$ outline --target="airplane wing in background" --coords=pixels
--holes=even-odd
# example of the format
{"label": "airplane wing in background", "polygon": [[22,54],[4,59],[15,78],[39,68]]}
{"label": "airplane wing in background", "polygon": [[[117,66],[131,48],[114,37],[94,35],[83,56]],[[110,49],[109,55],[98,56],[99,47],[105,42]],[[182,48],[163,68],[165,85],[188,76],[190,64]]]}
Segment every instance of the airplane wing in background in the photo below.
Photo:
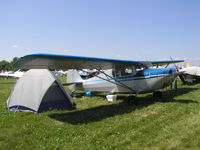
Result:
{"label": "airplane wing in background", "polygon": [[160,66],[167,65],[171,64],[184,62],[184,60],[165,60],[161,61],[148,61],[151,62],[153,66]]}
{"label": "airplane wing in background", "polygon": [[27,55],[23,57],[22,57],[15,63],[15,67],[17,68],[24,69],[47,69],[54,70],[65,69],[63,70],[72,69],[108,69],[113,68],[114,65],[119,65],[130,66],[130,65],[138,67],[148,67],[152,65],[163,65],[171,63],[177,63],[185,61],[183,60],[163,61],[134,61],[126,60],[112,59],[102,58],[90,57],[76,56],[66,55],[46,54],[30,54],[32,55]]}

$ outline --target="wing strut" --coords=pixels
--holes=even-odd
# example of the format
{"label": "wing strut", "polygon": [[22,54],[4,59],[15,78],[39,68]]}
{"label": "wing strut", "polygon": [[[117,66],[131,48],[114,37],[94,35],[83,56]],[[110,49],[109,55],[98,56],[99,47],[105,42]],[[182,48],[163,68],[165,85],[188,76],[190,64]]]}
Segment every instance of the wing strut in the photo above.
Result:
{"label": "wing strut", "polygon": [[166,69],[169,65],[169,62],[165,67]]}
{"label": "wing strut", "polygon": [[[115,84],[127,89],[133,91],[131,92],[137,93],[137,92],[128,86],[119,81],[118,81],[114,78],[111,76],[107,74],[103,71],[102,70],[100,66],[99,68],[101,69],[95,69],[97,70],[101,73],[105,75],[107,78],[108,79],[98,76],[99,75],[95,75],[91,74],[92,76],[97,77],[108,82]],[[84,72],[88,74],[90,72],[88,72],[84,70],[81,70]],[[109,79],[112,79],[116,82],[114,82]]]}

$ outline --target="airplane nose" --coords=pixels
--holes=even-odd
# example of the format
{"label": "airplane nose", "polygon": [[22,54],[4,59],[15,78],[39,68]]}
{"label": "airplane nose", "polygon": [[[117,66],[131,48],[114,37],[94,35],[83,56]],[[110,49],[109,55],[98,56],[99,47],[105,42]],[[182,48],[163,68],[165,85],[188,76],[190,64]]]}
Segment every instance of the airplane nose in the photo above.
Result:
{"label": "airplane nose", "polygon": [[174,68],[172,68],[169,70],[169,74],[176,73],[178,71]]}
{"label": "airplane nose", "polygon": [[169,74],[172,74],[173,70],[171,68],[169,71]]}

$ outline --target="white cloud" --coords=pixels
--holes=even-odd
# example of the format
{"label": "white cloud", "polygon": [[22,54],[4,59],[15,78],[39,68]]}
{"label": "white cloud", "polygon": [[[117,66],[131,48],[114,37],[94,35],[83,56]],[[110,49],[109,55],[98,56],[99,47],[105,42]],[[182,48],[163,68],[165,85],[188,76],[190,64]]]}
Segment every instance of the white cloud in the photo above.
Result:
{"label": "white cloud", "polygon": [[10,46],[13,48],[18,48],[18,45],[15,44],[15,45]]}

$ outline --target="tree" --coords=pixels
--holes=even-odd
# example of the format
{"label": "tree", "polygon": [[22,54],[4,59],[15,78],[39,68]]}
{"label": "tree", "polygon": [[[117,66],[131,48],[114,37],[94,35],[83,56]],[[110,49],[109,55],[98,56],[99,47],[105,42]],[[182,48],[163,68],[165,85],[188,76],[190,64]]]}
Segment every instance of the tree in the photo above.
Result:
{"label": "tree", "polygon": [[10,63],[13,65],[15,64],[15,63],[19,58],[18,57],[14,57]]}
{"label": "tree", "polygon": [[13,70],[14,69],[12,64],[4,60],[0,61],[0,71],[4,71]]}
{"label": "tree", "polygon": [[18,57],[14,57],[12,60],[12,61],[9,62],[5,60],[0,61],[0,71],[7,71],[11,70],[16,71],[16,68],[14,66],[15,62],[19,59]]}

